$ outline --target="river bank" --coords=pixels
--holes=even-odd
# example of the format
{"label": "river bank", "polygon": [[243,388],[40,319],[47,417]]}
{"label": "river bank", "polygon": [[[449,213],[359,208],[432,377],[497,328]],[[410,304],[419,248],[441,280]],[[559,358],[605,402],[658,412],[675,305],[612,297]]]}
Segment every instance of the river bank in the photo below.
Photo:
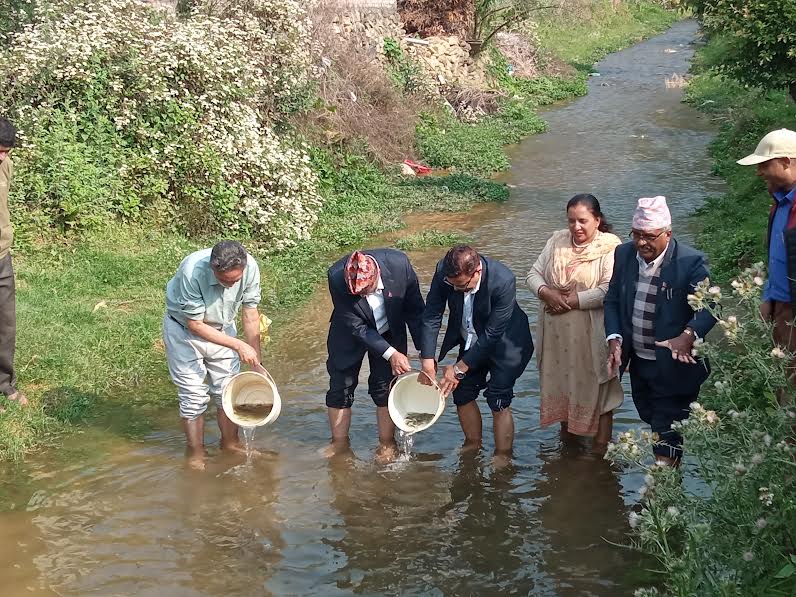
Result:
{"label": "river bank", "polygon": [[[32,404],[24,410],[10,404],[0,418],[0,459],[18,459],[37,446],[51,444],[55,433],[79,427],[82,420],[97,413],[98,405],[122,395],[126,403],[169,402],[173,399],[166,379],[160,328],[163,304],[162,290],[184,254],[214,243],[214,238],[189,237],[155,228],[121,224],[70,240],[49,237],[47,245],[29,244],[14,257],[18,283],[18,377]],[[291,317],[315,290],[330,262],[347,249],[365,244],[380,234],[402,229],[404,213],[462,210],[478,202],[506,200],[509,190],[502,184],[464,174],[407,181],[381,169],[362,155],[318,150],[312,156],[324,204],[310,239],[289,250],[274,252],[252,240],[245,243],[261,261],[263,276],[263,309],[274,321],[274,336],[289,334]],[[583,55],[591,61],[663,29],[677,17],[655,5],[644,3],[619,12],[596,13],[589,39],[558,37],[553,33],[567,29],[561,21],[549,23],[546,52],[581,57],[573,76],[555,78],[535,95],[529,92],[520,109],[495,117],[504,124],[456,125],[453,130],[436,128],[428,150],[462,170],[474,170],[461,161],[484,164],[478,171],[483,175],[496,170],[495,162],[505,163],[500,143],[517,142],[521,122],[542,123],[530,107],[585,92]],[[460,235],[431,229],[403,240],[404,246],[447,245]],[[488,151],[478,141],[488,135],[504,135],[497,142],[491,138]],[[26,230],[20,230],[18,242],[25,242]],[[527,132],[544,130],[535,124]]]}

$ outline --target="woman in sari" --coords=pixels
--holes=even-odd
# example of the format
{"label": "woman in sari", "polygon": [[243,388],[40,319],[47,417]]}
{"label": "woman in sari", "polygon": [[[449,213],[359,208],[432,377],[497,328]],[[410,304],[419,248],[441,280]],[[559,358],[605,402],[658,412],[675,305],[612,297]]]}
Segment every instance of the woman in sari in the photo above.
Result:
{"label": "woman in sari", "polygon": [[623,391],[617,376],[608,376],[607,355],[603,318],[603,301],[612,274],[615,247],[622,241],[610,231],[610,227],[602,213],[597,199],[591,194],[579,194],[567,203],[568,228],[553,233],[525,280],[530,289],[541,300],[536,341],[541,394],[541,425],[546,426],[557,422],[561,424],[563,438],[570,434],[593,437],[592,452],[603,455],[612,434],[613,410],[623,402]]}

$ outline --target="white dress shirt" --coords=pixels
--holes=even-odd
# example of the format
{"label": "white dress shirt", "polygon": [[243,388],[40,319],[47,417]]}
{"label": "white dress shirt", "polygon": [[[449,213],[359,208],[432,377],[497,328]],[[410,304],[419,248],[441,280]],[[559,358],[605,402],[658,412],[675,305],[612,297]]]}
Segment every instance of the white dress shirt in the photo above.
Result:
{"label": "white dress shirt", "polygon": [[474,327],[473,318],[474,297],[480,288],[481,276],[479,276],[479,280],[474,289],[464,293],[464,300],[462,322],[461,331],[462,337],[465,341],[465,351],[468,350],[477,339],[477,335]]}
{"label": "white dress shirt", "polygon": [[[668,243],[665,249],[652,261],[648,263],[637,253],[636,256],[639,266],[639,275],[649,278],[655,275],[658,271],[668,249]],[[618,339],[621,345],[623,338],[621,334],[615,333],[608,336],[607,335],[606,342],[614,339]]]}
{"label": "white dress shirt", "polygon": [[[390,330],[386,312],[385,299],[383,295],[384,284],[380,275],[379,275],[376,289],[372,294],[364,295],[373,313],[378,333],[382,335]],[[385,360],[389,360],[392,355],[396,352],[396,348],[390,347],[384,352],[382,356]]]}

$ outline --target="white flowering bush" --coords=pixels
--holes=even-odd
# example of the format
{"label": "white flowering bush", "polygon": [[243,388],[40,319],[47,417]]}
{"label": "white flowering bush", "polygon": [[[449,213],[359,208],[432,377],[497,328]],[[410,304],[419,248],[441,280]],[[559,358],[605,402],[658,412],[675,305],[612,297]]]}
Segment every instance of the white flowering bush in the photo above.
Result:
{"label": "white flowering bush", "polygon": [[761,264],[754,265],[732,282],[732,297],[706,281],[698,286],[688,300],[694,309],[708,309],[720,320],[715,333],[723,337],[698,344],[696,353],[710,357],[713,373],[702,389],[700,401],[690,404],[690,417],[674,425],[683,436],[686,458],[682,470],[650,463],[650,447],[658,438],[648,432],[624,433],[609,447],[606,458],[644,470],[644,483],[638,491],[640,507],[630,515],[634,546],[658,558],[667,595],[796,595],[796,485],[796,463],[794,459],[796,412],[787,368],[793,355],[771,344],[771,326],[759,317],[760,294],[765,275]]}
{"label": "white flowering bush", "polygon": [[[12,200],[35,217],[64,229],[82,229],[114,217],[138,219],[147,208],[157,209],[159,217],[193,233],[226,233],[256,237],[279,249],[307,236],[320,205],[306,147],[288,136],[275,133],[279,114],[302,103],[307,93],[306,19],[301,3],[294,0],[229,2],[200,1],[184,19],[139,0],[52,1],[37,7],[31,24],[14,35],[7,50],[0,54],[0,77],[4,82],[4,108],[21,129],[20,166]],[[88,193],[74,193],[82,186],[90,189],[96,200],[87,202]],[[83,155],[80,165],[69,157]],[[70,151],[52,151],[56,145]]]}

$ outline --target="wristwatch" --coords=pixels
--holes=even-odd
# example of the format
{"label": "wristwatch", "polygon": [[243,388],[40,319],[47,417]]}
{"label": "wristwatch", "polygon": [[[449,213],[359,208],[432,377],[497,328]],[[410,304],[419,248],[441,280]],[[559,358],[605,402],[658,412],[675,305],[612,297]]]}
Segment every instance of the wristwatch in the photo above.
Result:
{"label": "wristwatch", "polygon": [[464,379],[466,375],[466,373],[461,371],[455,364],[453,368],[455,378],[460,381]]}

